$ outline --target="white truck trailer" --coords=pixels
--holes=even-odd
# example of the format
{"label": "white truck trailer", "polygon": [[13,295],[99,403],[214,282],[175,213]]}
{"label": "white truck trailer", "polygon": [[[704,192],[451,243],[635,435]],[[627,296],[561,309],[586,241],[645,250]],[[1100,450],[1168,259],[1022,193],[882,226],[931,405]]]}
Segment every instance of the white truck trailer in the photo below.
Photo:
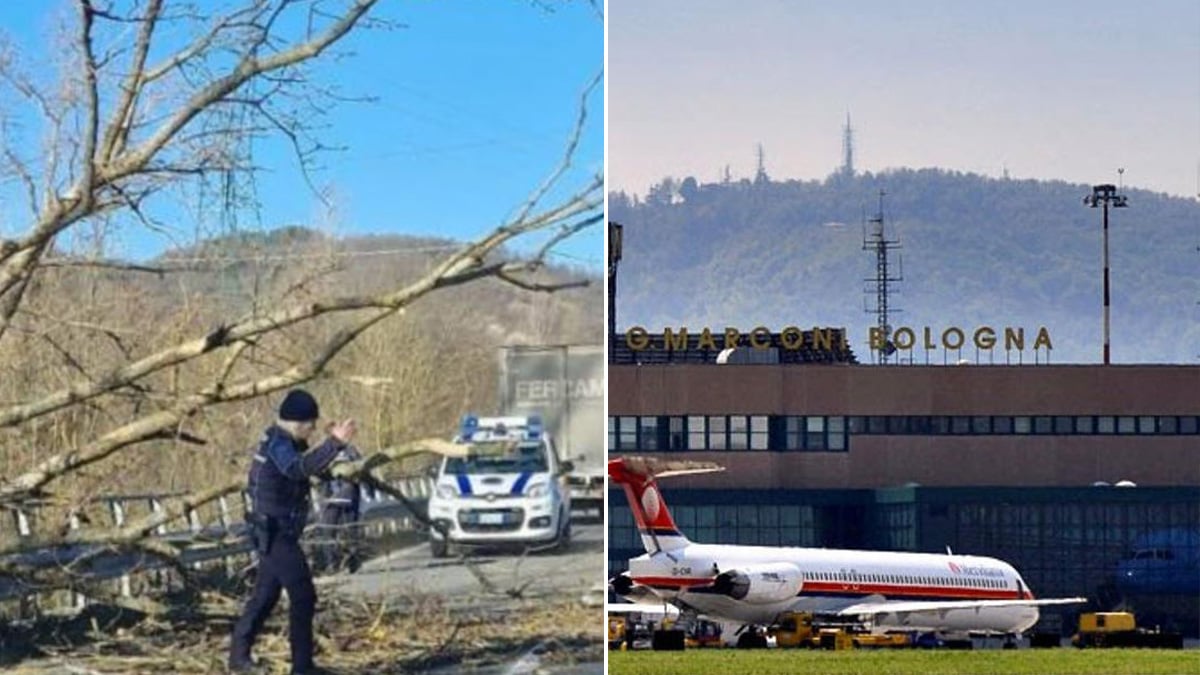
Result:
{"label": "white truck trailer", "polygon": [[545,346],[505,346],[500,349],[500,410],[502,414],[519,416],[540,415],[546,429],[553,437],[560,458],[574,466],[567,479],[574,510],[601,517],[605,475],[604,365],[605,359],[603,345],[550,345]]}

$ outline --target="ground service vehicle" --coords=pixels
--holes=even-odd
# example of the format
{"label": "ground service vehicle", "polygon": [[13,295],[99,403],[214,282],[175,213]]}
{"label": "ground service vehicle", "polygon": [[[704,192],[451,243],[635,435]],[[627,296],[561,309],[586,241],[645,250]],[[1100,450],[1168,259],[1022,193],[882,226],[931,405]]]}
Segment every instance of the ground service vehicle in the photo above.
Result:
{"label": "ground service vehicle", "polygon": [[701,618],[694,621],[686,632],[685,643],[687,648],[703,648],[707,647],[718,648],[722,646],[722,635],[723,629],[720,623]]}
{"label": "ground service vehicle", "polygon": [[836,649],[861,648],[883,648],[906,647],[912,645],[908,635],[902,633],[874,634],[866,632],[856,632],[845,626],[831,626],[821,627],[816,624],[812,613],[802,612],[784,612],[775,623],[768,628],[768,634],[774,638],[778,648],[796,647]]}
{"label": "ground service vehicle", "polygon": [[1079,648],[1092,647],[1127,647],[1182,648],[1182,637],[1180,633],[1168,632],[1137,627],[1135,616],[1128,612],[1088,612],[1080,615],[1078,632],[1072,637],[1072,644]]}
{"label": "ground service vehicle", "polygon": [[551,436],[544,431],[539,417],[478,417],[466,415],[456,441],[470,446],[466,457],[445,457],[439,466],[434,491],[429,500],[429,516],[435,525],[430,532],[432,553],[436,557],[444,557],[453,545],[521,545],[530,549],[567,544],[571,535],[570,494],[564,489],[562,477],[571,469],[570,463],[558,459]]}
{"label": "ground service vehicle", "polygon": [[624,649],[626,632],[626,621],[624,617],[610,615],[608,620],[607,635],[608,649]]}
{"label": "ground service vehicle", "polygon": [[603,346],[598,345],[554,345],[550,346],[507,346],[500,349],[500,409],[507,415],[538,415],[555,441],[560,457],[571,462],[574,468],[565,475],[574,508],[591,511],[600,518],[605,487],[604,406],[605,386],[604,375],[605,359]]}

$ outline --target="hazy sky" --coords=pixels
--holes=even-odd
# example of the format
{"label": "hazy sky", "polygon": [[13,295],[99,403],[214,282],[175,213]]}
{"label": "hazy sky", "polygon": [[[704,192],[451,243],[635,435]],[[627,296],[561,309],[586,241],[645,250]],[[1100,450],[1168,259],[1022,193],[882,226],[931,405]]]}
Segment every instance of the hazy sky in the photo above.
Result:
{"label": "hazy sky", "polygon": [[[331,189],[335,211],[332,216],[305,184],[283,139],[256,143],[253,160],[264,168],[257,181],[261,212],[239,214],[240,226],[269,229],[292,224],[318,224],[342,234],[377,233],[441,235],[459,239],[477,238],[510,217],[557,165],[576,120],[580,93],[603,67],[603,21],[589,3],[472,0],[449,3],[380,2],[371,14],[400,26],[393,30],[359,30],[335,48],[344,56],[321,62],[316,71],[322,85],[337,84],[342,95],[375,100],[339,104],[321,123],[323,143],[346,148],[323,156],[314,178],[318,187]],[[75,21],[75,1],[20,2],[5,0],[0,3],[0,41],[17,54],[18,64],[38,82],[53,80],[56,28]],[[168,238],[135,226],[123,227],[109,254],[139,258],[158,254],[174,240],[187,244],[196,229],[212,232],[212,225],[189,223],[181,215]],[[590,98],[588,126],[565,185],[575,189],[603,167],[603,92],[598,87]],[[18,182],[0,179],[0,236],[23,232],[28,225]],[[604,228],[597,228],[564,244],[558,261],[600,267]],[[198,6],[228,9],[235,0],[209,0]],[[19,112],[17,101],[0,102],[0,113]],[[17,151],[35,157],[39,149],[31,146]],[[328,4],[328,12],[346,6],[345,1]]]}
{"label": "hazy sky", "polygon": [[609,0],[609,188],[640,193],[666,175],[713,182],[727,163],[735,178],[754,175],[756,142],[764,144],[768,174],[774,179],[822,179],[841,164],[842,129],[848,110],[855,130],[856,169],[875,172],[896,167],[938,167],[999,177],[1006,167],[1013,178],[1061,179],[1081,183],[1117,182],[1117,167],[1124,167],[1124,184],[1184,196],[1197,195],[1200,167],[1200,0],[1130,0],[963,2],[954,0],[826,2],[822,1]]}

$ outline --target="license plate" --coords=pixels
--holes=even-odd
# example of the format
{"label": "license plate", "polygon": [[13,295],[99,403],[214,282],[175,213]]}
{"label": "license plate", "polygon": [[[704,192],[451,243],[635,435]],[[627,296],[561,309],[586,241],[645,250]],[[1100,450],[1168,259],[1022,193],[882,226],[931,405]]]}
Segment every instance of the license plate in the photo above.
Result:
{"label": "license plate", "polygon": [[505,518],[504,514],[496,513],[483,513],[479,515],[479,522],[482,524],[502,524],[505,522]]}

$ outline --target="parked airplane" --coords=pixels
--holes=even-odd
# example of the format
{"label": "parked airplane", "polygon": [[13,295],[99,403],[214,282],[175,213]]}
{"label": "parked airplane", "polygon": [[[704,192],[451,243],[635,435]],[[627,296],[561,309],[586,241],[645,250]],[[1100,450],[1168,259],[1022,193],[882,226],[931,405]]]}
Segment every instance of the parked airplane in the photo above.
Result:
{"label": "parked airplane", "polygon": [[623,457],[608,461],[608,474],[613,483],[623,486],[647,553],[629,560],[629,571],[613,579],[613,590],[620,596],[645,595],[647,590],[688,612],[760,626],[770,625],[784,611],[802,611],[866,624],[876,631],[908,630],[1018,634],[1037,623],[1040,606],[1086,603],[1086,598],[1035,599],[1016,570],[1006,562],[992,558],[966,555],[705,544],[691,543],[676,527],[655,478],[724,470],[713,463]]}
{"label": "parked airplane", "polygon": [[1123,593],[1137,595],[1180,594],[1195,597],[1200,593],[1200,531],[1184,528],[1176,528],[1156,531],[1142,536],[1135,540],[1127,557],[1117,564],[1116,585]]}

